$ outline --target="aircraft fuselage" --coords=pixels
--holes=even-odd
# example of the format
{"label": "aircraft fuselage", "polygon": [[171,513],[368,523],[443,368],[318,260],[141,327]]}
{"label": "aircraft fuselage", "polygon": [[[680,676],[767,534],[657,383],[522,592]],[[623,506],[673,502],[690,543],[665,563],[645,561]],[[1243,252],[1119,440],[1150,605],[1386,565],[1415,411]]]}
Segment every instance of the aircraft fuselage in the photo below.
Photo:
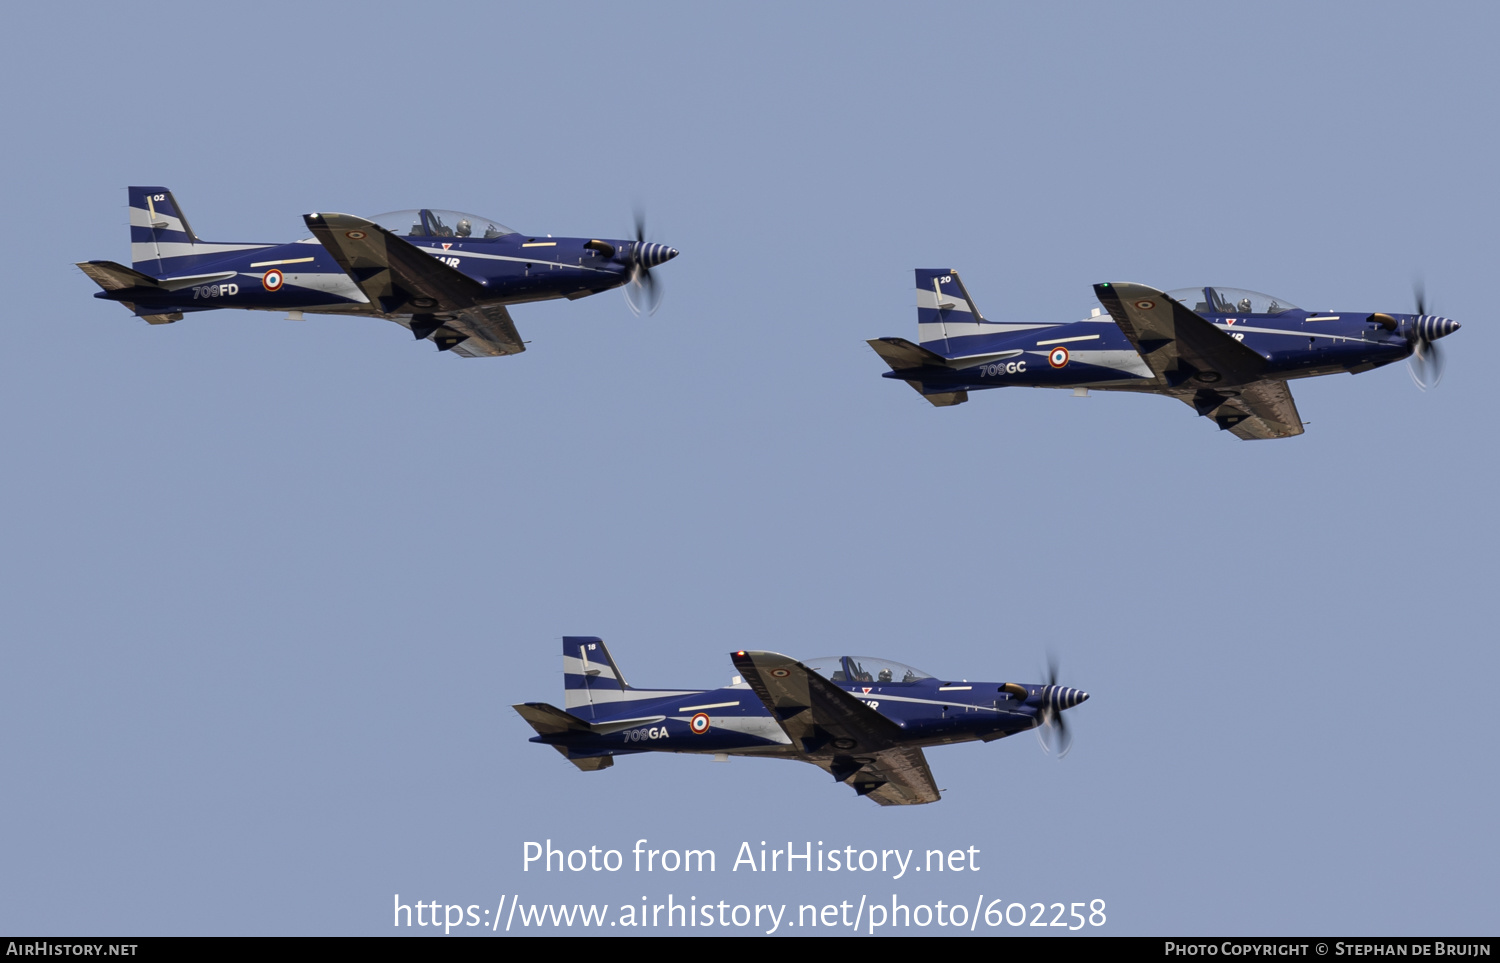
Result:
{"label": "aircraft fuselage", "polygon": [[[223,308],[314,313],[381,314],[327,250],[314,239],[284,244],[222,243],[172,245],[171,256],[134,260],[133,267],[164,282],[164,288],[99,291],[95,297],[132,302],[143,313],[190,312]],[[628,255],[633,241],[580,238],[537,238],[514,234],[493,238],[402,238],[417,248],[470,277],[494,294],[493,303],[511,304],[560,298],[577,299],[626,284],[632,268]],[[149,243],[133,245],[135,255],[154,253]],[[203,253],[183,253],[178,248],[204,248]],[[195,279],[178,288],[173,280]]]}
{"label": "aircraft fuselage", "polygon": [[[1143,390],[1155,377],[1139,352],[1107,313],[1076,322],[1060,324],[982,324],[985,329],[1003,328],[1007,330],[968,334],[974,324],[953,324],[954,334],[929,340],[925,329],[923,346],[946,356],[949,366],[924,368],[920,380],[930,389],[940,385],[971,389],[1011,386],[1048,387],[1086,387],[1101,390]],[[1228,336],[1267,358],[1263,376],[1292,379],[1345,371],[1358,372],[1404,360],[1412,353],[1412,343],[1401,332],[1403,325],[1416,323],[1418,315],[1393,315],[1397,328],[1390,329],[1366,312],[1311,312],[1296,310],[1272,315],[1231,315],[1207,313],[1200,315]],[[912,380],[912,370],[885,372],[887,379]]]}

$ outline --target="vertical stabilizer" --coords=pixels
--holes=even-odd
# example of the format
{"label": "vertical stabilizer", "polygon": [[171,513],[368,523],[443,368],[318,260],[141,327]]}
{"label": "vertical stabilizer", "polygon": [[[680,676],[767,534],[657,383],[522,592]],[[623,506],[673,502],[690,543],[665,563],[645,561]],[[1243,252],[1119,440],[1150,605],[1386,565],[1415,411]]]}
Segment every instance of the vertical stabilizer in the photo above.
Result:
{"label": "vertical stabilizer", "polygon": [[915,273],[920,344],[940,353],[947,353],[947,339],[976,333],[976,324],[984,321],[956,271],[948,269],[916,269]]}
{"label": "vertical stabilizer", "polygon": [[163,273],[160,260],[194,254],[194,246],[199,242],[169,189],[157,186],[130,186],[129,193],[132,267],[139,271],[155,274]]}
{"label": "vertical stabilizer", "polygon": [[601,637],[563,637],[564,686],[564,707],[569,712],[589,722],[607,716],[617,716],[628,709],[624,704],[688,694],[701,690],[677,690],[635,689],[628,685]]}
{"label": "vertical stabilizer", "polygon": [[619,701],[622,694],[629,688],[602,639],[598,637],[563,637],[565,709],[592,709],[596,703],[605,704]]}

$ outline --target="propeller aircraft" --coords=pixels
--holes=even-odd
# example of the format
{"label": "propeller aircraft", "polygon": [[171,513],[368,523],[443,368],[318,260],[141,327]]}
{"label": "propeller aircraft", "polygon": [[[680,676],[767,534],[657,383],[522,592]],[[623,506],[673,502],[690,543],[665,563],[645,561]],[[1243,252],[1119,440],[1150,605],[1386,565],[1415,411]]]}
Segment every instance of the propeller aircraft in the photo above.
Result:
{"label": "propeller aircraft", "polygon": [[883,377],[905,381],[936,407],[962,404],[972,390],[1012,386],[1071,388],[1080,396],[1091,390],[1145,392],[1177,398],[1242,440],[1280,438],[1302,434],[1304,428],[1287,383],[1294,379],[1345,372],[1358,373],[1411,358],[1413,378],[1424,391],[1441,380],[1442,364],[1436,341],[1461,327],[1455,320],[1429,314],[1419,288],[1415,313],[1309,312],[1282,300],[1253,292],[1219,287],[1198,287],[1165,292],[1134,283],[1098,283],[1093,290],[1103,308],[1073,323],[1000,323],[982,317],[955,270],[916,269],[919,344],[891,336],[867,342],[891,368]]}
{"label": "propeller aircraft", "polygon": [[176,322],[191,312],[227,308],[285,312],[295,321],[307,314],[363,315],[392,320],[444,350],[466,357],[495,357],[526,350],[506,306],[513,304],[561,298],[573,300],[622,286],[633,311],[654,312],[662,294],[651,269],[677,256],[675,248],[646,242],[643,219],[637,214],[634,240],[527,236],[490,219],[454,211],[414,209],[365,218],[339,213],[310,213],[303,218],[314,236],[287,244],[205,242],[196,235],[169,189],[162,187],[129,187],[132,266],[98,260],[77,264],[102,289],[95,297],[119,302],[152,325]]}
{"label": "propeller aircraft", "polygon": [[1058,685],[1055,664],[1046,684],[945,681],[899,663],[857,655],[799,661],[772,651],[739,651],[730,655],[739,674],[720,689],[637,689],[627,684],[602,639],[595,637],[563,637],[565,708],[536,701],[512,707],[538,732],[530,741],[552,746],[580,770],[595,771],[613,766],[615,756],[646,752],[707,753],[724,762],[731,755],[794,759],[811,763],[883,806],[937,802],[941,796],[922,752],[924,747],[979,740],[987,743],[1031,728],[1048,734],[1061,755],[1070,745],[1062,712],[1090,698],[1085,691]]}

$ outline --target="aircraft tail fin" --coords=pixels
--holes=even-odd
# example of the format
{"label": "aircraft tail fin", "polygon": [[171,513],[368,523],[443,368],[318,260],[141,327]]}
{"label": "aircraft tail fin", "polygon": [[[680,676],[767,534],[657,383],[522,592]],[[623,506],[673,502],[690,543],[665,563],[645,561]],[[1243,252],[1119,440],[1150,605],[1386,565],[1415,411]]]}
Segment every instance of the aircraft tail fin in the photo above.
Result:
{"label": "aircraft tail fin", "polygon": [[159,272],[158,262],[163,258],[189,253],[191,248],[184,249],[181,245],[195,245],[200,240],[191,228],[169,189],[158,186],[132,186],[128,188],[130,221],[132,266],[138,271]]}
{"label": "aircraft tail fin", "polygon": [[600,637],[563,637],[565,705],[568,709],[590,707],[600,701],[619,701],[620,695],[630,688]]}
{"label": "aircraft tail fin", "polygon": [[957,272],[949,269],[919,269],[915,270],[919,340],[925,346],[932,342],[944,342],[956,333],[947,331],[948,325],[969,325],[985,321],[965,288]]}
{"label": "aircraft tail fin", "polygon": [[619,715],[623,703],[641,702],[694,693],[702,690],[635,689],[627,683],[604,643],[599,637],[563,637],[565,709],[585,720],[606,719]]}

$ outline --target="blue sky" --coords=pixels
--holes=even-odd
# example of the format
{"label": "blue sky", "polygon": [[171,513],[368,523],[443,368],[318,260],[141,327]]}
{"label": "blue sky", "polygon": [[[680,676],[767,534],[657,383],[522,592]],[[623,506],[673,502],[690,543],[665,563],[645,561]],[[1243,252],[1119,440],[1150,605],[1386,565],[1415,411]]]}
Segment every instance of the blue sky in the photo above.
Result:
{"label": "blue sky", "polygon": [[[390,934],[392,898],[494,906],[502,896],[617,905],[689,897],[737,902],[1107,901],[1112,934],[1468,934],[1495,929],[1496,841],[1493,434],[1481,361],[1496,344],[1484,292],[1496,260],[1494,9],[1478,4],[1095,5],[584,5],[34,6],[11,13],[13,48],[0,67],[10,193],[3,265],[10,302],[0,381],[5,410],[0,602],[7,637],[0,751],[7,773],[0,919],[10,931],[65,934]],[[529,351],[492,362],[441,356],[388,322],[221,312],[153,328],[98,300],[72,261],[127,258],[125,185],[166,184],[205,239],[278,241],[305,236],[301,213],[433,206],[476,211],[533,233],[622,236],[640,204],[654,238],[679,248],[657,316],[635,319],[617,295],[515,308]],[[1087,314],[1095,281],[1249,286],[1315,309],[1407,311],[1419,276],[1436,311],[1459,320],[1442,386],[1424,395],[1396,368],[1294,384],[1307,434],[1287,441],[1241,444],[1168,399],[1012,389],[939,410],[889,380],[864,338],[915,333],[911,269],[952,266],[991,319],[1067,321]],[[900,811],[876,808],[809,765],[646,755],[585,775],[536,744],[510,704],[560,699],[559,636],[600,634],[634,684],[706,687],[728,682],[732,649],[884,655],[948,677],[1039,680],[1049,648],[1091,700],[1073,712],[1075,749],[1059,763],[1027,737],[929,751],[944,801]],[[977,847],[983,869],[963,877],[764,876],[726,870],[744,840],[917,849]],[[713,848],[724,862],[713,876],[523,872],[524,842],[627,850],[643,837],[664,848]]]}

